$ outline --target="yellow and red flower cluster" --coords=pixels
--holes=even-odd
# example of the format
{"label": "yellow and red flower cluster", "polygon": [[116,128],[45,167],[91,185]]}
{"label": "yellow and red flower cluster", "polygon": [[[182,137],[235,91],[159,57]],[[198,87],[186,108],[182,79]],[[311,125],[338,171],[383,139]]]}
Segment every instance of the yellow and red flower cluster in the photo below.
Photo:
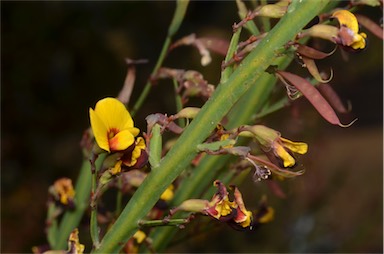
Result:
{"label": "yellow and red flower cluster", "polygon": [[253,212],[246,209],[241,193],[236,186],[230,186],[233,191],[234,200],[230,201],[228,192],[224,184],[217,180],[213,183],[218,189],[210,201],[201,199],[192,199],[184,201],[181,205],[175,208],[170,211],[171,215],[180,210],[185,211],[202,213],[213,218],[226,223],[235,229],[240,230],[251,230],[260,224],[270,222],[273,218],[274,210],[264,202],[260,205],[259,209]]}

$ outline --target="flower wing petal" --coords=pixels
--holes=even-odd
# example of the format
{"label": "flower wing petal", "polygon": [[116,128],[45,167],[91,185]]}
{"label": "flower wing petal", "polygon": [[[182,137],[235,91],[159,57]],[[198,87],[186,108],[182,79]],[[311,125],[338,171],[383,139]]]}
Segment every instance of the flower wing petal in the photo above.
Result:
{"label": "flower wing petal", "polygon": [[96,113],[91,107],[89,111],[92,130],[95,137],[97,143],[99,147],[109,152],[110,152],[109,144],[108,139],[108,130],[104,122]]}
{"label": "flower wing petal", "polygon": [[301,154],[303,154],[307,153],[308,149],[308,145],[306,143],[302,142],[294,142],[290,140],[284,138],[280,138],[283,144],[283,146],[287,148],[293,152]]}

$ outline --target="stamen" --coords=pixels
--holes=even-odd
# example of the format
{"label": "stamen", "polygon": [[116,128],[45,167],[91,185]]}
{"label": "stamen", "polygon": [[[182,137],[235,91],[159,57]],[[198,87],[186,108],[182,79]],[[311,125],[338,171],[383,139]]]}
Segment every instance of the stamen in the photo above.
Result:
{"label": "stamen", "polygon": [[264,165],[260,166],[258,165],[252,160],[246,157],[245,159],[251,163],[254,167],[255,168],[255,172],[252,178],[255,182],[259,182],[259,181],[268,179],[269,175],[271,175],[271,170],[270,170]]}

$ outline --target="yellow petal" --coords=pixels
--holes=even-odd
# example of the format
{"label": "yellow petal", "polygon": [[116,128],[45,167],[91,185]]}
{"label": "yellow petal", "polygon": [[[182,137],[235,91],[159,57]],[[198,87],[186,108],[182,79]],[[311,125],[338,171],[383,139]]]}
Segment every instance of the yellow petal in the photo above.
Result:
{"label": "yellow petal", "polygon": [[138,244],[141,244],[143,242],[146,237],[146,235],[143,231],[139,230],[133,235],[134,240],[135,238]]}
{"label": "yellow petal", "polygon": [[366,45],[365,37],[366,39],[367,35],[365,33],[361,33],[356,35],[355,34],[354,41],[351,45],[352,48],[355,49],[364,49]]}
{"label": "yellow petal", "polygon": [[260,219],[259,217],[259,222],[262,223],[267,223],[273,220],[274,216],[274,209],[271,207],[267,207],[267,211]]}
{"label": "yellow petal", "polygon": [[246,227],[250,226],[252,219],[251,221],[252,216],[252,212],[247,210],[246,209],[245,214],[246,216],[244,221],[240,223],[241,226],[245,228]]}
{"label": "yellow petal", "polygon": [[85,246],[82,244],[80,244],[78,234],[78,230],[76,227],[71,233],[68,242],[68,249],[71,250],[71,253],[82,254],[84,253]]}
{"label": "yellow petal", "polygon": [[293,152],[301,154],[305,154],[308,150],[308,146],[306,143],[300,142],[294,142],[284,138],[280,138],[280,139],[282,142],[284,147],[285,147]]}
{"label": "yellow petal", "polygon": [[353,32],[357,34],[359,29],[358,24],[357,17],[356,19],[355,15],[350,12],[346,10],[340,10],[333,13],[332,17],[337,18],[340,24],[345,26],[352,30]]}
{"label": "yellow petal", "polygon": [[116,99],[108,97],[98,101],[95,107],[95,112],[104,123],[108,130],[115,128],[121,131],[128,128],[132,128],[134,125],[132,118],[123,103]]}
{"label": "yellow petal", "polygon": [[161,199],[167,201],[171,200],[173,198],[174,194],[173,190],[174,188],[175,187],[171,184],[162,194],[160,198]]}
{"label": "yellow petal", "polygon": [[121,168],[122,162],[120,159],[115,165],[114,167],[110,169],[110,173],[113,175],[119,174],[121,172]]}
{"label": "yellow petal", "polygon": [[282,145],[278,144],[275,147],[275,151],[278,157],[280,157],[283,161],[284,168],[285,167],[290,167],[295,165],[295,159],[286,151]]}
{"label": "yellow petal", "polygon": [[128,127],[130,128],[125,128],[122,130],[127,130],[131,132],[133,136],[137,137],[136,136],[140,133],[140,130],[138,128],[134,127]]}
{"label": "yellow petal", "polygon": [[116,151],[121,151],[126,149],[131,145],[132,145],[134,141],[134,137],[130,131],[126,130],[122,131],[121,131],[114,136],[114,137],[109,140],[109,146],[111,150]]}
{"label": "yellow petal", "polygon": [[228,200],[226,199],[225,199],[221,201],[215,206],[215,209],[218,213],[217,218],[220,218],[221,216],[225,216],[230,214],[232,211],[232,207],[234,207],[234,204]]}
{"label": "yellow petal", "polygon": [[108,139],[108,130],[104,123],[91,107],[89,110],[91,126],[94,135],[97,143],[100,148],[110,152],[109,144]]}

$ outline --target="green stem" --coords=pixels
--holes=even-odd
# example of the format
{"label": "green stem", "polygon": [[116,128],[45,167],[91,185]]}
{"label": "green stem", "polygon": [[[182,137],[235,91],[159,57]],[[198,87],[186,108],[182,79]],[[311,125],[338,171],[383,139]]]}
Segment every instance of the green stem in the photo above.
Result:
{"label": "green stem", "polygon": [[133,117],[142,105],[151,90],[152,84],[151,78],[155,77],[159,69],[163,63],[168,51],[173,36],[179,28],[184,18],[188,6],[189,0],[178,0],[175,12],[169,28],[167,36],[164,43],[159,57],[150,77],[151,77],[146,84],[138,99],[134,105],[130,112]]}
{"label": "green stem", "polygon": [[48,206],[47,221],[48,225],[47,230],[47,236],[48,242],[52,248],[54,245],[55,247],[56,243],[58,234],[58,226],[57,217],[56,213],[58,209],[54,202],[52,201],[50,201]]}
{"label": "green stem", "polygon": [[[100,240],[99,239],[99,229],[97,219],[97,200],[96,200],[93,205],[91,203],[91,211],[90,226],[90,230],[91,238],[93,243],[93,247],[97,249],[99,245]],[[91,195],[93,195],[93,198],[97,199],[96,195],[97,183],[97,173],[98,171],[96,167],[95,168],[91,168],[92,176]]]}
{"label": "green stem", "polygon": [[197,153],[196,147],[206,139],[217,124],[229,111],[238,100],[262,74],[267,67],[271,64],[275,56],[275,50],[282,46],[288,41],[294,38],[297,33],[329,2],[327,1],[293,1],[290,6],[287,13],[259,44],[243,61],[231,76],[227,82],[219,85],[212,96],[201,109],[197,116],[185,130],[176,143],[161,162],[159,167],[150,173],[135,193],[119,217],[106,234],[102,240],[99,249],[95,250],[95,253],[116,253],[123,247],[120,243],[124,243],[138,230],[138,223],[150,210],[155,204],[166,189],[176,178],[190,163]]}
{"label": "green stem", "polygon": [[[67,249],[67,244],[68,238],[73,229],[77,227],[82,217],[84,212],[89,206],[89,201],[91,190],[91,176],[92,178],[91,170],[91,166],[89,160],[84,160],[82,164],[75,188],[76,192],[75,197],[75,209],[72,211],[67,211],[64,215],[60,224],[59,228],[59,232],[56,243],[53,247],[53,249],[58,250],[63,250]],[[96,162],[96,167],[100,167],[103,158],[99,158]]]}
{"label": "green stem", "polygon": [[120,176],[117,180],[118,187],[116,199],[116,204],[115,217],[118,217],[120,215],[122,208],[122,204],[123,194],[121,189],[122,185],[122,179]]}
{"label": "green stem", "polygon": [[[174,78],[172,78],[175,92],[176,111],[176,112],[180,112],[183,108],[183,105],[182,100],[180,94],[177,93],[178,87],[178,83],[176,79]],[[179,118],[178,121],[178,123],[180,127],[184,127],[185,125],[185,120],[181,118]]]}
{"label": "green stem", "polygon": [[165,222],[164,220],[157,220],[143,221],[139,221],[139,223],[138,223],[140,227],[149,227],[166,226],[179,226],[188,223],[189,220],[187,219],[172,219]]}
{"label": "green stem", "polygon": [[151,77],[147,82],[144,88],[136,102],[130,112],[133,118],[134,117],[136,113],[142,105],[143,104],[151,89],[152,85],[152,83],[151,78],[154,77],[162,64],[168,51],[171,42],[171,38],[167,37],[163,45],[163,47],[157,62],[151,74]]}
{"label": "green stem", "polygon": [[[262,25],[264,31],[267,32],[271,29],[270,18],[266,17],[260,17],[260,18]],[[265,5],[269,3],[265,0],[261,0],[261,5]]]}
{"label": "green stem", "polygon": [[289,100],[287,96],[285,96],[275,103],[271,105],[264,107],[262,111],[254,116],[253,118],[255,119],[259,119],[265,116],[275,112],[289,105]]}

